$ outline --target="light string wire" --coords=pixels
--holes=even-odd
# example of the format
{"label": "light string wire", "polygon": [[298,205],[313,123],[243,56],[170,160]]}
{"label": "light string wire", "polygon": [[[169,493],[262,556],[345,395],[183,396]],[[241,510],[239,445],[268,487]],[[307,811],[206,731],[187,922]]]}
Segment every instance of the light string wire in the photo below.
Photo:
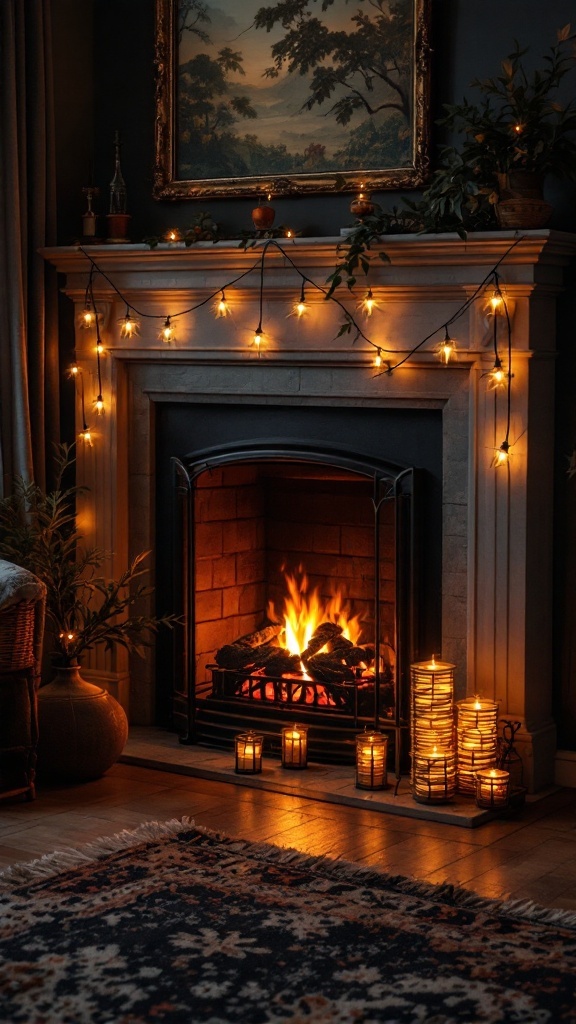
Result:
{"label": "light string wire", "polygon": [[[265,258],[270,247],[274,247],[301,279],[303,290],[305,282],[322,294],[326,300],[334,302],[343,313],[348,328],[353,327],[356,332],[353,344],[360,338],[376,350],[378,357],[383,353],[392,354],[393,350],[385,348],[381,343],[377,343],[367,336],[342,301],[303,272],[276,239],[266,239],[258,258],[251,266],[231,280],[215,289],[203,299],[194,305],[170,315],[146,313],[130,303],[111,278],[82,246],[77,247],[91,265],[85,296],[85,306],[93,310],[97,337],[96,358],[98,389],[97,403],[102,405],[101,342],[99,316],[94,297],[94,278],[97,273],[103,278],[128,308],[133,310],[138,316],[151,319],[171,320],[190,313],[202,307],[256,270],[260,270],[258,335],[262,333]],[[387,361],[385,366],[373,376],[390,375],[404,364],[444,327],[447,333],[448,327],[462,317],[469,309],[490,280],[494,280],[496,290],[500,294],[498,269],[513,250],[526,236],[520,235],[514,240],[479,284],[474,291],[449,319],[429,333],[405,355],[394,364]],[[502,295],[502,299],[507,325],[508,347],[507,402],[506,435],[504,445],[508,448],[511,419],[511,363],[512,359],[511,324],[507,303]],[[496,314],[494,314],[494,328],[493,341],[496,362],[499,358],[497,336]],[[82,393],[82,407],[85,400]]]}

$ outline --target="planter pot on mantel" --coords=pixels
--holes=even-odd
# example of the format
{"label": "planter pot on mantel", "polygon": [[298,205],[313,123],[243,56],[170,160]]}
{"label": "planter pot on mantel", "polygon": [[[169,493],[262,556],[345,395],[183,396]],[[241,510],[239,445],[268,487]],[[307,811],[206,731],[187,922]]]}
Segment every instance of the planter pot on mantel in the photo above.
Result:
{"label": "planter pot on mantel", "polygon": [[83,781],[99,777],[117,760],[127,740],[128,724],[126,715],[122,707],[107,691],[82,679],[78,666],[58,667],[54,680],[38,690],[39,741],[38,746],[38,775],[65,781]]}

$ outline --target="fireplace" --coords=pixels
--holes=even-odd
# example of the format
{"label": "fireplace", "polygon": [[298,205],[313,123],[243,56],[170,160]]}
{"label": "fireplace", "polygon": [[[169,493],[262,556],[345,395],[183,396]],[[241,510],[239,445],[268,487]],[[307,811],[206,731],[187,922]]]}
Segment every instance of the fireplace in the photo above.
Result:
{"label": "fireplace", "polygon": [[[173,603],[184,619],[183,636],[177,634],[173,647],[172,720],[185,741],[230,746],[235,732],[250,725],[263,733],[267,752],[279,753],[281,728],[291,721],[309,725],[309,753],[319,761],[352,761],[357,730],[375,726],[388,732],[397,770],[407,745],[409,665],[419,650],[420,628],[430,633],[435,625],[429,611],[439,601],[424,603],[421,590],[421,534],[425,533],[425,574],[438,580],[441,555],[439,488],[431,469],[404,467],[341,445],[307,441],[309,417],[284,409],[279,418],[301,436],[239,440],[174,459]],[[431,429],[420,453],[420,462],[439,463],[440,424],[429,414]],[[339,424],[359,439],[370,429],[372,417],[339,415]],[[254,411],[238,406],[231,418],[235,438],[254,420]],[[328,434],[336,424],[333,409],[316,410],[318,427]],[[398,442],[399,422],[377,442],[384,451]],[[269,415],[259,416],[262,430],[269,429]],[[424,505],[428,511],[425,529],[421,520]]]}
{"label": "fireplace", "polygon": [[[320,486],[332,486],[339,473],[343,489],[363,491],[375,465],[422,471],[424,499],[410,497],[419,557],[382,583],[385,589],[413,575],[419,599],[408,602],[407,629],[397,602],[393,614],[401,625],[399,673],[405,673],[408,659],[436,654],[455,665],[455,699],[477,692],[498,702],[501,716],[522,722],[516,738],[530,788],[536,791],[553,780],[556,737],[552,711],[552,542],[553,538],[552,473],[556,296],[563,286],[563,268],[574,255],[574,238],[557,231],[528,231],[520,240],[505,232],[471,235],[465,241],[448,236],[398,236],[382,240],[391,263],[371,267],[371,288],[381,311],[369,328],[398,359],[421,346],[391,377],[375,372],[369,350],[339,332],[341,312],[319,294],[311,295],[305,324],[287,317],[297,285],[291,261],[322,286],[335,263],[337,239],[300,239],[290,242],[290,261],[271,251],[263,296],[259,274],[250,272],[256,256],[232,243],[203,243],[193,247],[99,246],[89,251],[105,274],[92,277],[105,349],[98,381],[89,332],[76,331],[76,357],[81,364],[88,409],[101,384],[107,411],[92,427],[95,446],[78,451],[78,482],[89,488],[78,510],[86,541],[113,553],[109,574],[118,575],[130,554],[150,549],[159,612],[172,601],[173,544],[180,544],[171,519],[172,457],[192,471],[205,448],[227,454],[226,473],[253,474],[260,493],[286,489],[290,471],[298,467],[297,489],[305,493],[322,466]],[[120,698],[135,724],[167,723],[175,710],[184,735],[187,710],[174,702],[173,661],[164,637],[146,658],[129,660],[123,652],[93,652],[89,674]],[[494,470],[493,453],[503,440],[506,409],[484,381],[493,361],[491,327],[478,288],[498,261],[512,320],[513,385],[510,410],[512,447],[508,470]],[[119,333],[126,302],[159,318],[175,310],[189,310],[236,276],[241,283],[226,295],[235,313],[216,322],[208,303],[178,317],[177,341],[169,346],[158,339],[157,322],[145,320],[138,340],[123,339]],[[73,246],[44,252],[65,276],[65,292],[82,312],[90,269],[85,254]],[[451,366],[442,365],[434,352],[444,326],[468,298],[471,302],[453,327],[459,359]],[[255,626],[278,587],[278,565],[264,579],[262,603],[249,613]],[[332,466],[331,445],[372,466],[368,474],[354,466]],[[278,445],[271,461],[256,457],[257,445],[280,438],[295,445],[299,456]],[[258,353],[250,344],[262,311],[267,347]],[[272,567],[277,522],[267,519],[266,559]],[[192,675],[191,648],[181,645],[184,676]],[[195,489],[204,491],[208,470],[194,472]],[[203,664],[198,685],[213,683]],[[195,583],[194,600],[211,601]]]}

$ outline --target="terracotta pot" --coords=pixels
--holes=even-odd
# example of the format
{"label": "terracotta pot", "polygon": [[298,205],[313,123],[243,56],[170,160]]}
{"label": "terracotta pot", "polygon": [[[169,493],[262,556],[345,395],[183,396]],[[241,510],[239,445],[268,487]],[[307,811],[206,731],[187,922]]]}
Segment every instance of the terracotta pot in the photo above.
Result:
{"label": "terracotta pot", "polygon": [[367,198],[361,198],[357,197],[350,203],[350,211],[356,218],[360,219],[373,213],[375,208],[373,203]]}
{"label": "terracotta pot", "polygon": [[130,217],[128,214],[108,214],[106,218],[107,220],[107,237],[106,241],[109,243],[119,243],[129,241],[128,234],[128,228]]}
{"label": "terracotta pot", "polygon": [[271,206],[265,205],[260,205],[252,210],[252,219],[254,226],[257,230],[268,230],[272,227],[275,217],[275,211]]}
{"label": "terracotta pot", "polygon": [[57,667],[55,679],[38,690],[39,741],[38,746],[38,775],[68,781],[83,781],[99,777],[117,760],[126,742],[128,731],[127,717],[122,707],[107,691],[82,679],[79,666]]}

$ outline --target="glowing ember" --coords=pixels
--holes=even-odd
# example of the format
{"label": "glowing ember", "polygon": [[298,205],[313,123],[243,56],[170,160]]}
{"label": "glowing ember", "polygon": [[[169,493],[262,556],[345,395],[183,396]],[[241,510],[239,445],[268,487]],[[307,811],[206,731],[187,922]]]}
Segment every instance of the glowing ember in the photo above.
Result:
{"label": "glowing ember", "polygon": [[350,608],[339,591],[327,601],[321,597],[317,588],[308,591],[308,578],[304,570],[299,570],[300,576],[285,574],[288,595],[284,599],[284,607],[282,613],[277,613],[272,601],[268,607],[268,615],[271,620],[278,622],[284,620],[284,628],[278,639],[280,646],[297,656],[306,650],[315,631],[323,622],[334,622],[342,628],[342,636],[354,643],[358,643],[362,632],[359,617],[350,615]]}

